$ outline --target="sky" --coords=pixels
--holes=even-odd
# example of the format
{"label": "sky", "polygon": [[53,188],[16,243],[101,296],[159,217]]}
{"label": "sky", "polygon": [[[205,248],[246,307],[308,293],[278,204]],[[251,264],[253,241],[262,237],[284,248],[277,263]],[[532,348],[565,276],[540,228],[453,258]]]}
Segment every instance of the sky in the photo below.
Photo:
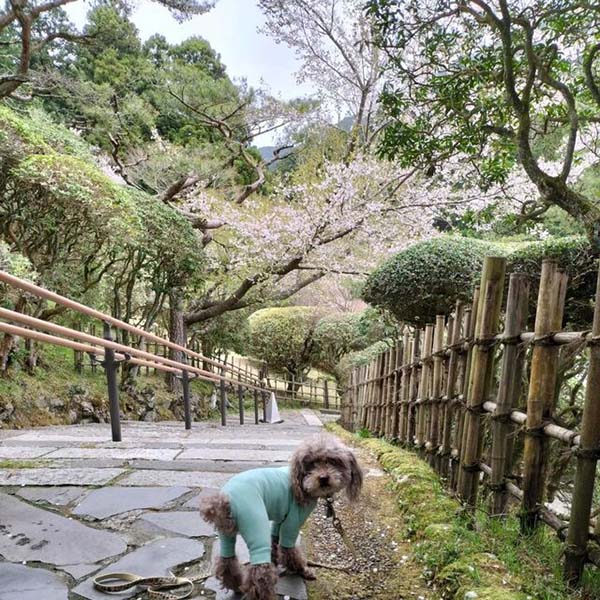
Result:
{"label": "sky", "polygon": [[[144,40],[156,33],[164,35],[169,42],[176,43],[194,35],[199,35],[207,40],[220,55],[230,77],[234,79],[246,78],[253,87],[266,87],[273,95],[288,99],[310,94],[312,90],[307,84],[300,86],[295,82],[295,72],[299,69],[299,64],[292,50],[257,31],[264,21],[262,13],[253,0],[219,0],[212,11],[178,24],[166,8],[148,0],[140,0],[132,18]],[[81,0],[65,7],[67,12],[78,27],[84,26],[89,4]]]}

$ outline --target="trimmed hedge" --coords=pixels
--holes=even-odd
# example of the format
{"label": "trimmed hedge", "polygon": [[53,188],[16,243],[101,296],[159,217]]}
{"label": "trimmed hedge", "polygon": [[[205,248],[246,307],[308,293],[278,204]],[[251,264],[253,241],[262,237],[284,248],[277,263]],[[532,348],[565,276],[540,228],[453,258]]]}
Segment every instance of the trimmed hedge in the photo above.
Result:
{"label": "trimmed hedge", "polygon": [[362,297],[373,305],[389,310],[399,321],[420,326],[435,319],[435,315],[452,311],[457,300],[470,301],[473,289],[479,280],[484,257],[488,255],[507,255],[507,273],[519,272],[529,274],[531,281],[530,321],[534,321],[542,261],[546,258],[554,258],[569,277],[565,311],[567,328],[587,328],[591,326],[597,273],[597,259],[586,236],[571,236],[524,243],[510,253],[503,247],[468,238],[452,238],[444,237],[414,245],[385,262],[369,276]]}
{"label": "trimmed hedge", "polygon": [[531,321],[534,321],[542,261],[546,258],[551,258],[557,260],[559,267],[569,275],[565,308],[566,324],[569,328],[586,328],[591,327],[598,266],[597,259],[588,240],[585,236],[571,236],[563,238],[552,238],[544,241],[528,243],[509,255],[507,267],[507,273],[519,272],[527,274],[531,280],[531,290],[529,316]]}
{"label": "trimmed hedge", "polygon": [[249,353],[258,358],[265,361],[271,368],[292,374],[297,378],[305,372],[311,364],[314,347],[314,340],[313,336],[316,324],[319,319],[319,313],[314,307],[302,306],[271,308],[260,310],[249,317]]}
{"label": "trimmed hedge", "polygon": [[416,325],[435,321],[435,315],[450,312],[458,299],[465,301],[470,300],[475,284],[479,279],[484,258],[488,255],[501,255],[505,252],[497,246],[476,239],[455,237],[442,237],[416,244],[397,254],[377,268],[368,278],[362,294],[364,300],[375,306],[389,310],[399,321]]}
{"label": "trimmed hedge", "polygon": [[323,317],[317,324],[314,331],[314,356],[313,361],[315,365],[331,373],[342,356],[354,350],[364,347],[363,339],[359,328],[361,317],[361,313],[352,313],[350,314],[336,314]]}

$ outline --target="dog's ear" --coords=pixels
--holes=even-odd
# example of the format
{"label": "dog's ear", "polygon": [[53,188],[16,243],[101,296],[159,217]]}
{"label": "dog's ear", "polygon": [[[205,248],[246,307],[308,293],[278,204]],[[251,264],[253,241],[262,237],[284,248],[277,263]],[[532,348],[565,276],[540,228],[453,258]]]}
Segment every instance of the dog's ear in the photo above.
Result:
{"label": "dog's ear", "polygon": [[349,450],[348,453],[348,463],[350,471],[350,480],[346,488],[346,491],[349,501],[356,501],[360,494],[363,482],[363,473],[354,453]]}
{"label": "dog's ear", "polygon": [[303,447],[299,447],[294,453],[291,459],[291,466],[290,471],[292,491],[294,497],[298,504],[303,505],[307,503],[308,498],[303,486],[303,481],[307,473],[305,468],[304,461],[305,453]]}

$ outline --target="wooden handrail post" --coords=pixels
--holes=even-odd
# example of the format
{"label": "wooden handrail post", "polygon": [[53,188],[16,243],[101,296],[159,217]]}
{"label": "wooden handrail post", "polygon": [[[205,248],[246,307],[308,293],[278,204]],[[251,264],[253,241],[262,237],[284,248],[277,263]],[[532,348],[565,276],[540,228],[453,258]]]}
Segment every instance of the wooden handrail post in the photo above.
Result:
{"label": "wooden handrail post", "polygon": [[[596,469],[600,451],[600,403],[598,397],[600,386],[600,346],[598,342],[600,335],[600,271],[597,282],[593,323],[592,328],[592,340],[596,340],[589,346],[589,369],[587,379],[585,400],[583,409],[580,446],[577,458],[577,463],[570,518],[565,551],[565,577],[570,584],[577,584],[581,578],[586,558],[590,519],[596,474]],[[596,520],[596,533],[600,535],[600,519]]]}
{"label": "wooden handrail post", "polygon": [[241,384],[241,373],[237,376],[240,383],[238,386],[238,400],[239,416],[240,424],[243,425],[244,423],[244,392],[243,388]]}
{"label": "wooden handrail post", "polygon": [[[191,405],[189,383],[189,374],[187,370],[183,368],[182,373],[182,388],[184,408],[184,413],[185,429],[190,431],[192,426]],[[181,361],[181,362],[185,363],[187,362],[185,354],[183,355]]]}
{"label": "wooden handrail post", "polygon": [[523,496],[521,522],[521,528],[524,533],[531,533],[539,523],[539,513],[544,498],[548,458],[548,439],[543,434],[543,424],[553,416],[559,361],[559,347],[545,341],[546,336],[561,328],[566,292],[567,275],[559,271],[556,261],[545,260],[542,265],[536,317],[527,408],[526,434],[524,447]]}
{"label": "wooden handrail post", "polygon": [[[115,351],[111,348],[104,349],[104,359],[102,363],[106,374],[109,400],[109,408],[111,424],[112,442],[118,442],[122,441],[120,417],[119,392],[118,388],[117,373],[119,365],[115,357]],[[111,325],[105,321],[104,326],[104,340],[113,341],[111,333]]]}
{"label": "wooden handrail post", "polygon": [[222,378],[220,381],[220,403],[221,425],[226,427],[227,421],[227,396],[226,391],[225,382]]}
{"label": "wooden handrail post", "polygon": [[506,486],[506,479],[512,466],[513,435],[515,427],[510,418],[511,411],[517,406],[521,391],[522,374],[524,365],[525,352],[519,338],[520,333],[525,330],[527,324],[529,295],[529,280],[525,274],[510,274],[504,329],[504,348],[502,360],[502,366],[497,395],[496,408],[493,418],[492,429],[492,447],[490,457],[490,464],[492,471],[490,478],[490,487],[493,493],[491,504],[491,516],[501,516],[505,514],[508,497]]}
{"label": "wooden handrail post", "polygon": [[479,305],[472,351],[472,360],[469,378],[465,424],[466,442],[463,448],[459,478],[459,494],[470,509],[475,509],[478,489],[482,444],[482,416],[483,404],[487,400],[492,382],[494,346],[489,341],[497,332],[503,294],[506,260],[501,257],[485,257],[481,279]]}
{"label": "wooden handrail post", "polygon": [[254,408],[255,424],[259,424],[259,419],[258,398],[258,390],[254,388],[253,392],[254,400]]}

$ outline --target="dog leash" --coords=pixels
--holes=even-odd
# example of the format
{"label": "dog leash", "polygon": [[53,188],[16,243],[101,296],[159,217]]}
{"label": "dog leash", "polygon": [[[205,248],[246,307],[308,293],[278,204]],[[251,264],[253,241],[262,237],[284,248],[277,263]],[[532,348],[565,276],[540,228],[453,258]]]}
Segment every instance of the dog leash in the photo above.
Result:
{"label": "dog leash", "polygon": [[332,519],[332,523],[335,529],[352,555],[355,560],[357,559],[357,553],[356,548],[352,541],[345,531],[341,522],[335,511],[333,502],[333,497],[330,496],[326,498],[326,516]]}
{"label": "dog leash", "polygon": [[[105,593],[115,593],[130,589],[138,586],[144,589],[147,593],[149,598],[153,600],[183,600],[190,597],[194,588],[194,582],[190,579],[182,577],[171,576],[151,577],[142,577],[131,573],[123,572],[116,572],[100,575],[94,578],[93,583],[95,589]],[[186,586],[188,589],[180,593],[162,591],[176,588]]]}

